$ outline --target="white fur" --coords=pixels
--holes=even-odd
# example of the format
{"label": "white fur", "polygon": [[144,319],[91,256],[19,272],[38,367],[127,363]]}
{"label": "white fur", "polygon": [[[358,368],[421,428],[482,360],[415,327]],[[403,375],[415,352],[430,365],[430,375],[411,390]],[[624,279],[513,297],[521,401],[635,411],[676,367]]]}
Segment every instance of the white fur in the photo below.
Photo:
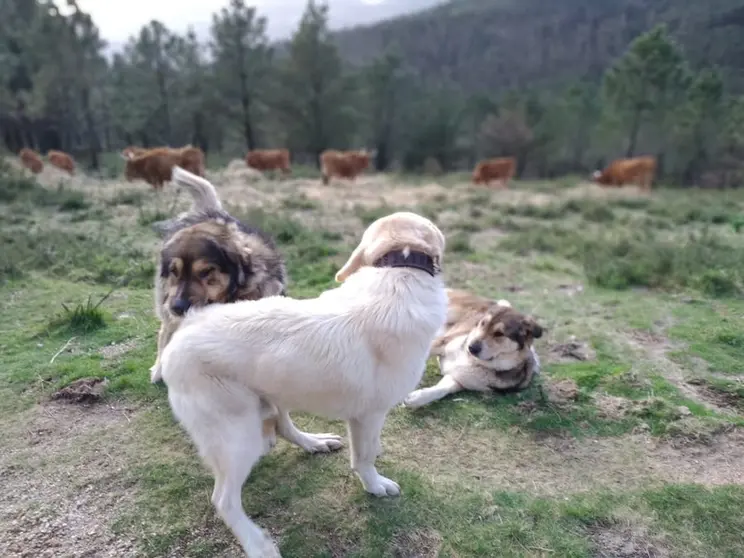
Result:
{"label": "white fur", "polygon": [[[248,556],[276,556],[280,555],[268,536],[246,516],[241,503],[241,487],[266,447],[261,432],[261,400],[267,401],[278,409],[278,434],[309,451],[329,451],[341,446],[340,438],[332,434],[307,434],[293,427],[288,411],[299,410],[347,421],[350,440],[351,465],[366,491],[378,496],[396,496],[401,491],[397,483],[377,473],[374,463],[380,451],[380,435],[387,413],[407,396],[421,380],[432,341],[446,316],[447,298],[441,278],[408,268],[376,268],[365,265],[352,271],[340,287],[326,292],[316,299],[302,300],[280,297],[206,307],[189,312],[162,354],[162,377],[167,385],[172,411],[193,439],[203,459],[216,476],[212,501],[221,517],[233,531]],[[361,244],[350,261],[360,261],[364,251]],[[442,236],[436,260],[441,256],[444,240]]]}

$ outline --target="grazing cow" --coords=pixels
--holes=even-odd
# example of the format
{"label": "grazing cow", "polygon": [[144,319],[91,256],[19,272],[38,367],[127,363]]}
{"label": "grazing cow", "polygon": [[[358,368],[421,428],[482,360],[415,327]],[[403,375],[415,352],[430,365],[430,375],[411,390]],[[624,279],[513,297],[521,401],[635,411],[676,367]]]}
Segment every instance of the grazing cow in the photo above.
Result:
{"label": "grazing cow", "polygon": [[142,179],[157,189],[161,189],[164,183],[170,181],[173,167],[179,166],[194,174],[203,177],[205,172],[204,155],[201,149],[188,145],[181,148],[175,148],[163,147],[146,150],[141,150],[133,151],[130,147],[126,155],[122,151],[122,157],[126,160],[125,175],[128,181]]}
{"label": "grazing cow", "polygon": [[482,184],[489,186],[491,182],[496,181],[498,185],[503,188],[507,187],[515,172],[516,166],[516,159],[512,157],[506,157],[502,158],[494,158],[482,161],[477,164],[472,175],[472,182],[475,184]]}
{"label": "grazing cow", "polygon": [[291,173],[290,158],[289,150],[285,148],[279,149],[260,149],[249,151],[246,155],[245,160],[248,167],[255,169],[261,172],[277,170],[281,170],[285,175]]}
{"label": "grazing cow", "polygon": [[322,181],[326,186],[333,177],[348,179],[353,181],[356,177],[369,167],[370,159],[374,159],[376,152],[364,150],[348,151],[326,150],[320,155],[321,163]]}
{"label": "grazing cow", "polygon": [[147,151],[147,149],[135,146],[129,146],[124,148],[121,153],[123,157],[127,159],[131,156],[135,156],[143,153]]}
{"label": "grazing cow", "polygon": [[19,156],[23,166],[34,174],[38,174],[42,172],[44,165],[40,155],[36,152],[27,148],[20,149]]}
{"label": "grazing cow", "polygon": [[47,154],[47,158],[52,165],[64,171],[68,172],[71,176],[75,174],[75,163],[73,159],[69,154],[55,150],[50,150]]}
{"label": "grazing cow", "polygon": [[593,175],[593,181],[599,185],[615,186],[619,187],[628,184],[636,184],[646,191],[650,190],[656,171],[656,159],[651,156],[642,156],[638,157],[625,159],[619,159],[612,162],[602,171],[597,170]]}

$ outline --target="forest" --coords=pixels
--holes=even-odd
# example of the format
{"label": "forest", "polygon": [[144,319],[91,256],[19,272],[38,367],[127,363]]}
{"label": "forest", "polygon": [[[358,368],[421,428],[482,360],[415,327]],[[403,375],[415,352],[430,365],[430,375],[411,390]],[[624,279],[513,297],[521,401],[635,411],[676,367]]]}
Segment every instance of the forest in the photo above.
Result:
{"label": "forest", "polygon": [[429,10],[366,27],[330,32],[327,6],[319,0],[309,0],[299,26],[287,43],[274,44],[266,37],[267,20],[244,0],[234,0],[213,15],[208,38],[172,32],[166,22],[152,21],[131,38],[122,51],[110,56],[94,21],[72,0],[60,4],[42,0],[0,0],[4,20],[0,25],[0,132],[5,150],[16,152],[25,145],[43,151],[54,148],[66,150],[92,171],[99,168],[101,155],[131,144],[145,146],[195,144],[209,154],[242,155],[246,149],[287,146],[297,162],[313,164],[324,148],[377,148],[376,168],[435,173],[467,169],[484,156],[516,155],[520,176],[549,178],[571,173],[585,175],[613,158],[647,153],[658,156],[661,178],[668,184],[731,188],[744,183],[744,18],[733,0],[704,3],[566,0],[561,2],[457,0]]}

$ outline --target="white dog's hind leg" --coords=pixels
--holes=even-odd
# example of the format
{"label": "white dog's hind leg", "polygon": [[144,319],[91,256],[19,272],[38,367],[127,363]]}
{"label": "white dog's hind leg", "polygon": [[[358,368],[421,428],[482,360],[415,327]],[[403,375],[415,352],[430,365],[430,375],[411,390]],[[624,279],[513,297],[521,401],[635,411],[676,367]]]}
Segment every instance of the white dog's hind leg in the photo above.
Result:
{"label": "white dog's hind leg", "polygon": [[225,434],[221,441],[208,449],[209,454],[204,459],[211,464],[215,477],[215,485],[212,497],[212,502],[217,512],[239,541],[248,558],[281,558],[279,551],[269,536],[245,514],[241,499],[242,487],[252,468],[262,454],[262,437],[260,420],[239,420],[226,427]]}
{"label": "white dog's hind leg", "polygon": [[289,442],[299,446],[309,453],[325,453],[337,450],[344,446],[341,437],[332,433],[314,434],[307,433],[300,430],[295,426],[290,417],[289,413],[280,409],[277,421],[277,430],[279,434]]}
{"label": "white dog's hind leg", "polygon": [[463,387],[450,376],[445,375],[436,385],[426,388],[415,390],[408,395],[403,402],[404,406],[412,408],[418,408],[426,405],[443,398],[448,395],[456,393],[463,390]]}
{"label": "white dog's hind leg", "polygon": [[357,475],[366,491],[378,497],[395,496],[400,495],[400,488],[397,483],[379,474],[374,465],[380,446],[380,434],[386,417],[385,413],[368,415],[357,419],[349,419],[348,426],[350,445],[351,467]]}

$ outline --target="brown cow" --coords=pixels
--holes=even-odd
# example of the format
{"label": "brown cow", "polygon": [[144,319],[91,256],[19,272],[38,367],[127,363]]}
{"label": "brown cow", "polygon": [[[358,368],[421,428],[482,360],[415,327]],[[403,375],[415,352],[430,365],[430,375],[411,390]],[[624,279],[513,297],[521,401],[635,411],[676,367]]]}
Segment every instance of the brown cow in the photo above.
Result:
{"label": "brown cow", "polygon": [[68,172],[71,176],[75,174],[75,163],[70,155],[61,151],[53,150],[49,150],[47,154],[47,158],[52,165],[64,171]]}
{"label": "brown cow", "polygon": [[19,156],[23,166],[34,174],[38,174],[42,172],[44,165],[40,155],[36,152],[27,148],[20,149]]}
{"label": "brown cow", "polygon": [[127,159],[131,156],[135,156],[143,153],[147,151],[147,149],[135,146],[129,146],[124,148],[121,153],[123,157]]}
{"label": "brown cow", "polygon": [[472,175],[472,182],[475,184],[482,184],[489,186],[491,182],[496,181],[503,188],[507,187],[515,172],[516,166],[516,159],[512,157],[505,157],[503,158],[493,158],[479,162],[475,168]]}
{"label": "brown cow", "polygon": [[371,159],[375,157],[376,151],[371,152],[364,150],[348,151],[326,150],[320,156],[321,164],[322,180],[323,184],[327,185],[333,177],[348,179],[352,181],[368,167]]}
{"label": "brown cow", "polygon": [[146,150],[139,149],[135,151],[130,148],[126,155],[122,151],[122,157],[126,160],[125,175],[127,180],[143,179],[157,189],[162,188],[164,183],[170,181],[173,166],[179,166],[194,174],[203,177],[205,172],[204,155],[201,149],[189,145],[181,148],[175,148],[163,147]]}
{"label": "brown cow", "polygon": [[280,170],[286,175],[291,173],[290,158],[289,150],[285,148],[279,149],[258,149],[250,151],[246,154],[245,159],[247,166],[262,172],[276,170]]}
{"label": "brown cow", "polygon": [[602,171],[597,170],[593,175],[593,181],[598,184],[603,185],[620,187],[626,184],[636,184],[641,187],[644,191],[649,191],[655,175],[656,169],[656,159],[651,156],[642,156],[638,157],[625,159],[619,159],[612,162]]}

